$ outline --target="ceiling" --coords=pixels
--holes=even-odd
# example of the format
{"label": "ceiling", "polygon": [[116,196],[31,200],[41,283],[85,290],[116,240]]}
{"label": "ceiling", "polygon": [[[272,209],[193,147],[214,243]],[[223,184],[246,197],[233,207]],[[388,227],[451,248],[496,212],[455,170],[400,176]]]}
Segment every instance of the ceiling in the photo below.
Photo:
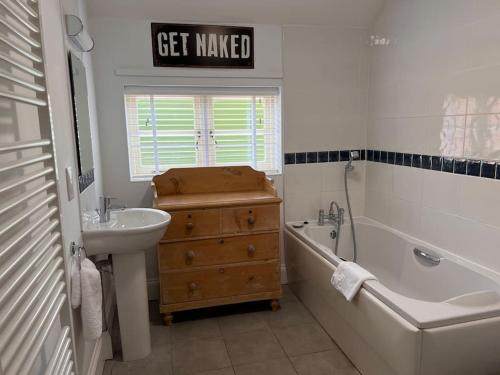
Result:
{"label": "ceiling", "polygon": [[385,0],[87,0],[89,4],[89,10],[90,16],[97,16],[150,19],[160,21],[226,23],[286,24],[317,25],[326,25],[340,27],[354,27],[365,28],[370,27]]}

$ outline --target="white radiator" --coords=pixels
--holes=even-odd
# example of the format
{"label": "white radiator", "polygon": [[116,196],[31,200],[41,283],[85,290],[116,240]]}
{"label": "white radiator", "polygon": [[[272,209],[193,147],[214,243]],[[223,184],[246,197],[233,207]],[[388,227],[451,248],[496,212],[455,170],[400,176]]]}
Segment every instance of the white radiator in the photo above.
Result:
{"label": "white radiator", "polygon": [[29,374],[64,375],[76,373],[70,325],[63,316],[69,316],[58,210],[58,195],[57,191],[49,107],[45,87],[44,71],[37,0],[0,0],[0,375],[25,375]]}

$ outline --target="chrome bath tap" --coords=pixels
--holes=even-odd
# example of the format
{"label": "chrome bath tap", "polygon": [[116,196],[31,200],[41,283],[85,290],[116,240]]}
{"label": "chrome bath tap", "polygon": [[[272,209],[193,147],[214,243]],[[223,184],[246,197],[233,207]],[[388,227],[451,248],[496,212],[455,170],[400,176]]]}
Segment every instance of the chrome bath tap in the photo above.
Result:
{"label": "chrome bath tap", "polygon": [[[332,201],[330,204],[329,211],[327,215],[325,214],[323,209],[319,209],[318,224],[319,226],[323,226],[325,223],[325,219],[332,223],[332,224],[336,225],[336,231],[334,230],[330,233],[330,237],[335,240],[335,244],[334,253],[336,256],[338,253],[338,248],[339,244],[342,225],[344,222],[344,209],[340,207],[336,201]],[[333,211],[335,206],[336,212]]]}
{"label": "chrome bath tap", "polygon": [[[319,209],[318,221],[318,225],[322,226],[325,224],[325,220],[326,220],[335,224],[339,224],[340,225],[344,223],[344,209],[340,207],[336,201],[332,201],[330,204],[329,211],[326,215],[323,209]],[[334,208],[335,206],[335,210],[334,212]]]}

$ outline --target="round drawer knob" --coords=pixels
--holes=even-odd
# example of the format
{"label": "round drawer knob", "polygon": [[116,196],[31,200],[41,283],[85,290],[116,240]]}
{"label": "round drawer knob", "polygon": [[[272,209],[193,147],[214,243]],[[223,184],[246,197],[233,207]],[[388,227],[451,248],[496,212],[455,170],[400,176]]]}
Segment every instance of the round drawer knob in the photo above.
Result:
{"label": "round drawer knob", "polygon": [[194,228],[194,224],[192,222],[188,222],[186,225],[186,229],[188,230],[192,230]]}
{"label": "round drawer knob", "polygon": [[194,282],[191,282],[189,285],[189,290],[193,292],[194,291],[198,289],[198,285]]}
{"label": "round drawer knob", "polygon": [[255,278],[255,276],[253,275],[249,276],[248,279],[249,281],[253,281]]}
{"label": "round drawer knob", "polygon": [[220,268],[219,271],[219,273],[224,273],[225,271],[225,269],[224,268]]}
{"label": "round drawer knob", "polygon": [[248,217],[248,223],[249,225],[253,225],[255,222],[255,217],[252,215]]}
{"label": "round drawer knob", "polygon": [[186,254],[186,259],[189,263],[190,262],[194,259],[195,255],[195,252],[193,250],[189,250]]}
{"label": "round drawer knob", "polygon": [[249,244],[247,250],[248,250],[248,254],[249,256],[253,256],[255,254],[256,250],[255,246],[253,244]]}

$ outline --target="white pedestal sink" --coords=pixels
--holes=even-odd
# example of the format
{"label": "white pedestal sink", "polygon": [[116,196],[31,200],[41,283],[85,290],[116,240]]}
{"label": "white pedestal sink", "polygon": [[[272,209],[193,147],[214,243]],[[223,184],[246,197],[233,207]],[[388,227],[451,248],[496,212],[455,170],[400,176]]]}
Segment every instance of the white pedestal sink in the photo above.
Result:
{"label": "white pedestal sink", "polygon": [[171,218],[169,214],[160,210],[141,208],[134,208],[111,211],[109,223],[97,223],[92,220],[83,220],[83,237],[85,249],[88,256],[100,254],[112,254],[114,274],[123,357],[124,361],[136,360],[146,357],[151,351],[150,333],[145,264],[145,250],[155,247],[163,236]]}

